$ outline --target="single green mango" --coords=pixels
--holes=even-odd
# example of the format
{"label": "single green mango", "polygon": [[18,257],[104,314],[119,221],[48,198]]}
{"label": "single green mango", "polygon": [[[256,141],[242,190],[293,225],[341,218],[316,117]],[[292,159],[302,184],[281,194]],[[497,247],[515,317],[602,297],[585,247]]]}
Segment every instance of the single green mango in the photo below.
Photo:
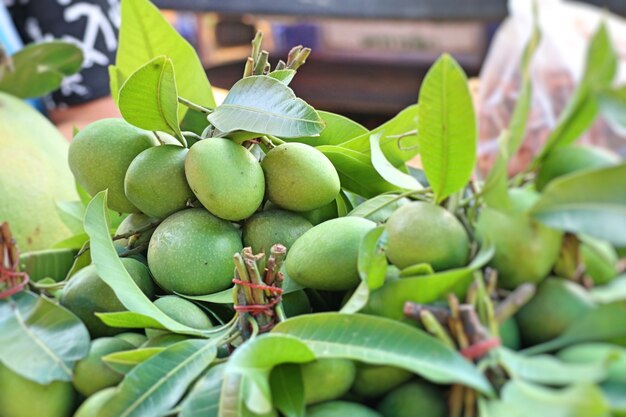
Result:
{"label": "single green mango", "polygon": [[138,212],[137,207],[127,199],[124,190],[124,180],[128,167],[136,156],[143,151],[159,143],[151,132],[140,129],[128,123],[122,119],[111,118],[96,121],[83,128],[73,139],[70,144],[68,158],[70,168],[78,183],[92,196],[108,188],[108,207],[115,211],[126,213]]}
{"label": "single green mango", "polygon": [[436,387],[427,382],[410,382],[392,391],[383,398],[378,407],[378,411],[385,417],[413,417],[418,414],[421,417],[446,417],[448,414],[448,409],[445,397]]}
{"label": "single green mango", "polygon": [[337,291],[350,289],[358,285],[360,281],[357,267],[358,253],[361,240],[369,230],[374,228],[376,224],[366,219],[355,217],[343,217],[325,222],[314,227],[303,234],[292,246],[291,250],[286,259],[286,269],[288,274],[293,280],[306,287],[321,290]]}
{"label": "single green mango", "polygon": [[535,295],[515,316],[524,346],[531,346],[552,340],[557,337],[573,322],[594,308],[594,304],[590,299],[587,292],[579,285],[567,280],[552,277],[545,280],[538,287]]}
{"label": "single green mango", "polygon": [[[92,337],[112,336],[125,331],[124,329],[108,327],[94,314],[98,312],[114,312],[126,310],[113,291],[98,275],[94,265],[89,265],[75,274],[64,287],[60,297],[60,303],[79,317],[87,327]],[[139,288],[151,299],[154,295],[155,289],[147,267],[142,263],[132,258],[121,258],[122,263]]]}
{"label": "single green mango", "polygon": [[[154,303],[157,307],[167,315],[178,322],[193,328],[205,330],[212,328],[213,324],[201,308],[189,301],[180,297],[173,295],[169,295],[156,299]],[[154,329],[146,329],[146,337],[153,338],[159,335],[168,333],[167,331]]]}
{"label": "single green mango", "polygon": [[164,145],[156,147],[148,148],[135,157],[128,168],[124,182],[125,195],[142,213],[155,218],[164,218],[175,212],[185,208],[189,200],[193,198],[193,193],[187,182],[185,174],[185,159],[189,149],[176,145]]}
{"label": "single green mango", "polygon": [[157,284],[167,292],[191,295],[211,294],[228,288],[231,284],[234,268],[233,255],[242,250],[242,243],[237,229],[229,222],[219,219],[202,208],[179,211],[167,218],[157,227],[150,241],[148,251],[148,264]]}
{"label": "single green mango", "polygon": [[301,367],[304,389],[305,404],[312,404],[336,399],[347,393],[354,381],[356,371],[354,363],[346,359],[336,359],[319,359],[313,362],[302,365]]}
{"label": "single green mango", "polygon": [[386,393],[407,381],[413,376],[412,373],[403,369],[391,366],[361,364],[357,364],[355,380],[351,391],[361,397],[368,398],[376,398]]}
{"label": "single green mango", "polygon": [[244,246],[248,246],[252,248],[253,253],[264,253],[269,256],[271,247],[275,244],[281,244],[289,250],[295,241],[303,234],[312,227],[311,223],[303,217],[297,214],[283,210],[270,210],[257,213],[247,219],[243,227],[243,240]]}
{"label": "single green mango", "polygon": [[113,337],[97,338],[92,341],[88,355],[76,363],[74,370],[74,378],[73,382],[74,386],[78,392],[87,397],[105,388],[115,386],[123,379],[123,375],[110,368],[101,358],[112,353],[134,349],[135,347],[127,341]]}
{"label": "single green mango", "polygon": [[242,146],[228,139],[218,138],[213,138],[199,141],[189,150],[185,162],[185,171],[187,180],[193,192],[204,207],[216,216],[226,220],[237,221],[247,218],[255,212],[261,204],[265,193],[265,182],[262,169],[254,156]]}
{"label": "single green mango", "polygon": [[311,313],[312,309],[309,298],[304,290],[299,290],[283,295],[282,298],[282,304],[286,317],[293,317],[298,315],[307,314]]}
{"label": "single green mango", "polygon": [[0,416],[5,417],[69,417],[73,408],[75,393],[70,382],[55,381],[47,385],[42,385],[27,379],[19,375],[0,363]]}
{"label": "single green mango", "polygon": [[379,413],[363,405],[344,401],[332,401],[309,407],[306,411],[306,417],[337,417],[341,416],[352,417],[382,417]]}
{"label": "single green mango", "polygon": [[110,387],[102,390],[92,395],[83,402],[76,412],[73,417],[97,417],[99,412],[112,398],[116,391],[116,387]]}
{"label": "single green mango", "polygon": [[513,350],[520,350],[521,344],[519,329],[514,317],[510,317],[501,324],[499,328],[500,336],[503,346],[504,346]]}
{"label": "single green mango", "polygon": [[288,210],[300,212],[314,210],[332,202],[340,192],[340,181],[336,170],[330,160],[322,153],[313,147],[300,143],[293,142],[280,145],[268,152],[261,164],[265,175],[267,192],[269,200],[277,206]]}
{"label": "single green mango", "polygon": [[335,199],[329,203],[321,207],[312,210],[300,212],[299,213],[305,218],[314,226],[324,222],[328,220],[333,219],[338,217],[338,212],[337,203]]}
{"label": "single green mango", "polygon": [[393,213],[386,224],[388,239],[386,254],[391,263],[402,269],[421,263],[430,264],[435,271],[445,270],[464,266],[469,262],[470,246],[469,237],[460,221],[453,215],[442,207],[433,204],[422,202],[415,202],[402,206]]}

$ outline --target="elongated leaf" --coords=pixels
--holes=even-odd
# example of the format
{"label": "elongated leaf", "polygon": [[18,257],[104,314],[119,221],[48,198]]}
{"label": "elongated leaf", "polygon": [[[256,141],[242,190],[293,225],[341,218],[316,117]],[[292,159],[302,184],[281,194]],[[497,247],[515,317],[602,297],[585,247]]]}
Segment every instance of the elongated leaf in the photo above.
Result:
{"label": "elongated leaf", "polygon": [[462,69],[451,56],[444,54],[429,70],[420,89],[418,115],[418,140],[423,168],[429,182],[435,193],[437,202],[460,190],[467,184],[474,169],[476,158],[476,146],[477,134],[476,119],[466,76]]}
{"label": "elongated leaf", "polygon": [[296,70],[290,69],[284,69],[282,70],[277,70],[273,71],[268,74],[267,75],[272,78],[276,79],[280,81],[285,85],[289,85],[296,73]]}
{"label": "elongated leaf", "polygon": [[222,132],[242,131],[286,137],[314,136],[319,134],[324,127],[324,122],[313,108],[301,99],[297,98],[291,89],[281,82],[268,76],[251,76],[242,79],[233,85],[223,103],[208,116],[209,122]]}
{"label": "elongated leaf", "polygon": [[623,274],[605,285],[592,288],[589,293],[593,301],[603,304],[613,303],[619,301],[626,301],[626,274]]}
{"label": "elongated leaf", "polygon": [[57,380],[72,381],[72,369],[75,363],[86,356],[89,350],[89,335],[83,323],[69,311],[47,299],[28,292],[22,292],[0,301],[0,362],[12,370],[28,379],[44,384]]}
{"label": "elongated leaf", "polygon": [[408,198],[399,198],[397,194],[382,194],[366,201],[355,207],[352,211],[348,213],[348,216],[362,217],[380,223],[385,222],[390,217],[393,212],[401,206],[409,202]]}
{"label": "elongated leaf", "polygon": [[12,56],[13,70],[3,72],[0,78],[0,90],[21,98],[33,98],[42,96],[57,90],[64,78],[77,72],[81,69],[83,58],[82,50],[76,45],[62,41],[51,41],[28,45]]}
{"label": "elongated leaf", "polygon": [[350,139],[368,132],[368,130],[360,124],[342,115],[324,111],[317,111],[324,122],[326,126],[318,136],[309,136],[293,138],[284,138],[289,142],[301,142],[312,146],[331,145],[336,145]]}
{"label": "elongated leaf", "polygon": [[396,321],[380,317],[359,314],[349,315],[338,313],[319,313],[291,318],[278,324],[272,331],[296,336],[307,344],[318,358],[345,358],[371,364],[394,366],[408,370],[437,383],[461,383],[484,393],[491,393],[492,389],[485,377],[469,362],[457,353],[433,337],[421,330]]}
{"label": "elongated leaf", "polygon": [[[111,77],[112,81],[119,88],[128,77],[141,66],[152,59],[163,55],[170,58],[176,72],[175,77],[178,93],[186,99],[203,106],[212,108],[216,106],[212,90],[201,63],[194,49],[167,21],[158,9],[149,0],[122,1],[121,8],[121,24],[119,36],[119,43],[116,59],[116,66],[108,72],[114,73],[116,77]],[[184,106],[178,108],[179,120],[183,120],[183,116],[188,109]],[[117,89],[112,89],[112,95],[117,100]]]}
{"label": "elongated leaf", "polygon": [[206,369],[216,356],[217,352],[216,346],[219,340],[186,340],[173,345],[137,366],[127,374],[114,395],[105,408],[100,411],[98,417],[136,417],[140,416],[153,417],[165,412],[177,403],[192,382]]}
{"label": "elongated leaf", "polygon": [[287,363],[306,363],[315,359],[313,352],[301,341],[289,335],[277,334],[266,334],[252,340],[238,348],[227,363],[223,388],[224,393],[226,388],[241,377],[244,389],[239,391],[239,397],[235,401],[244,404],[250,410],[258,414],[270,413],[272,407],[272,399],[269,379],[270,373],[275,366]]}
{"label": "elongated leaf", "polygon": [[127,328],[142,329],[146,328],[159,329],[165,329],[164,325],[155,319],[149,316],[129,311],[121,311],[123,312],[99,313],[95,313],[100,320],[108,326],[118,328]]}
{"label": "elongated leaf", "polygon": [[500,364],[506,371],[512,379],[519,379],[528,382],[554,386],[563,386],[577,383],[586,382],[596,383],[605,379],[607,375],[607,364],[599,362],[593,363],[576,364],[563,362],[553,356],[547,355],[543,355],[527,357],[505,348],[500,348],[496,353]]}
{"label": "elongated leaf", "polygon": [[598,92],[599,107],[603,117],[614,124],[622,128],[626,128],[626,86],[622,86],[612,89]]}
{"label": "elongated leaf", "polygon": [[396,167],[401,166],[418,154],[418,139],[416,134],[418,114],[418,105],[412,105],[404,109],[393,118],[370,132],[364,132],[358,136],[345,141],[339,144],[343,148],[350,149],[369,156],[370,154],[370,136],[373,134],[381,134],[380,144],[385,157]]}
{"label": "elongated leaf", "polygon": [[126,374],[131,371],[134,367],[155,355],[165,350],[165,348],[157,347],[151,347],[149,348],[144,348],[117,352],[104,356],[102,359],[106,364],[114,370],[122,374]]}
{"label": "elongated leaf", "polygon": [[56,243],[50,249],[78,249],[82,248],[85,243],[90,239],[86,233],[80,233],[63,240]]}
{"label": "elongated leaf", "polygon": [[173,63],[168,57],[161,56],[153,59],[136,70],[125,82],[119,92],[118,105],[121,113],[126,121],[140,128],[153,131],[162,131],[170,134],[178,138],[182,137],[179,126],[178,110],[178,95],[175,78]]}
{"label": "elongated leaf", "polygon": [[224,372],[226,364],[220,364],[210,368],[208,372],[195,384],[191,392],[183,401],[181,405],[181,412],[179,417],[218,417],[218,408]]}
{"label": "elongated leaf", "polygon": [[568,363],[581,364],[602,364],[608,367],[608,372],[607,381],[616,382],[622,384],[626,384],[626,372],[623,371],[626,369],[626,348],[613,343],[582,343],[569,347],[558,352],[558,358]]}
{"label": "elongated leaf", "polygon": [[543,160],[553,149],[573,143],[590,127],[598,112],[597,93],[606,89],[611,85],[617,69],[617,57],[605,24],[602,23],[594,35],[589,45],[586,58],[584,73],[572,97],[560,115],[557,124],[549,136],[544,147],[537,160]]}
{"label": "elongated leaf", "polygon": [[326,145],[317,147],[326,156],[331,160],[339,175],[342,187],[349,191],[362,196],[368,198],[387,192],[400,190],[399,188],[388,182],[380,176],[371,163],[370,158],[366,155],[356,151],[344,148],[339,146]]}
{"label": "elongated leaf", "polygon": [[584,233],[607,241],[617,246],[626,246],[626,163],[616,166],[571,174],[554,180],[548,185],[535,205],[531,208],[531,215],[543,223],[553,228],[576,233]]}
{"label": "elongated leaf", "polygon": [[388,182],[400,188],[410,190],[416,190],[424,188],[415,178],[408,174],[399,170],[390,163],[386,158],[381,148],[380,140],[382,135],[379,133],[370,135],[371,157],[372,164],[378,173]]}
{"label": "elongated leaf", "polygon": [[473,279],[473,273],[484,266],[494,255],[494,246],[486,243],[470,264],[466,267],[440,272],[430,275],[419,275],[411,277],[406,275],[401,279],[388,282],[381,288],[372,292],[366,311],[394,319],[401,319],[403,315],[403,305],[408,301],[419,303],[429,303],[444,299],[450,292],[462,298]]}
{"label": "elongated leaf", "polygon": [[283,414],[287,417],[304,417],[305,413],[304,394],[304,389],[300,365],[288,364],[277,366],[270,375],[270,383],[273,401],[274,406]]}
{"label": "elongated leaf", "polygon": [[73,265],[75,256],[78,251],[71,249],[60,249],[56,250],[48,250],[33,252],[29,252],[21,254],[20,259],[20,270],[27,273],[32,281],[38,281],[47,277],[53,278],[57,282],[63,280]]}
{"label": "elongated leaf", "polygon": [[150,301],[137,285],[127,272],[117,254],[110,237],[106,206],[106,191],[102,191],[95,196],[89,204],[85,216],[85,230],[90,237],[92,261],[101,279],[113,290],[120,301],[129,311],[150,317],[172,332],[201,336],[216,332],[199,331],[175,321],[164,313]]}

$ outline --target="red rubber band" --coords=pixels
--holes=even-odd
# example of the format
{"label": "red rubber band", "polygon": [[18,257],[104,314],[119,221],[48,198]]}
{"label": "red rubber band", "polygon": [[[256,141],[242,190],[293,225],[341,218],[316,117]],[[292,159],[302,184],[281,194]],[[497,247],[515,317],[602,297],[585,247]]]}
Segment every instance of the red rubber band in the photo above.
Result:
{"label": "red rubber band", "polygon": [[0,284],[5,284],[6,288],[0,292],[0,299],[4,299],[9,297],[24,289],[29,282],[29,278],[28,274],[5,269],[0,266]]}
{"label": "red rubber band", "polygon": [[477,343],[466,348],[460,351],[461,355],[470,360],[475,360],[480,358],[484,356],[491,350],[500,346],[501,346],[501,342],[500,338],[494,337]]}
{"label": "red rubber band", "polygon": [[255,289],[267,290],[274,293],[275,294],[283,294],[283,289],[273,286],[271,286],[263,284],[256,284],[249,282],[240,280],[236,278],[232,280],[233,283],[247,287]]}

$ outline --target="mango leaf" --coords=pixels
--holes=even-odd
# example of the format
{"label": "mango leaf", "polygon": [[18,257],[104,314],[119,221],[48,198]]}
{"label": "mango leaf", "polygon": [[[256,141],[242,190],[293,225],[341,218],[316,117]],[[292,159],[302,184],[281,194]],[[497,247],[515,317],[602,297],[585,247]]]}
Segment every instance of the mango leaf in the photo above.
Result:
{"label": "mango leaf", "polygon": [[611,415],[617,417],[626,415],[626,384],[620,383],[611,382],[607,382],[600,385],[601,390],[608,402],[611,410]]}
{"label": "mango leaf", "polygon": [[429,70],[420,88],[417,129],[419,133],[418,140],[423,168],[430,184],[435,193],[435,201],[439,202],[463,188],[468,182],[475,167],[477,131],[475,114],[466,76],[459,64],[449,55],[443,54]]}
{"label": "mango leaf", "polygon": [[604,22],[598,28],[588,47],[583,76],[567,105],[560,115],[557,124],[550,134],[542,151],[536,161],[542,161],[554,149],[571,144],[575,141],[590,127],[598,112],[598,106],[597,93],[610,87],[614,78],[617,68],[617,56]]}
{"label": "mango leaf", "polygon": [[419,182],[414,177],[399,170],[390,163],[386,158],[381,148],[380,140],[381,138],[381,133],[378,133],[370,135],[371,159],[372,164],[378,173],[388,182],[400,188],[408,190],[418,190],[423,188]]}
{"label": "mango leaf", "polygon": [[90,239],[86,233],[79,233],[56,243],[50,249],[80,249]]}
{"label": "mango leaf", "polygon": [[563,386],[583,382],[597,383],[605,379],[607,375],[607,363],[600,362],[577,364],[564,362],[551,355],[541,355],[529,357],[520,354],[506,348],[500,348],[495,352],[498,362],[512,379],[519,379],[528,382],[553,386]]}
{"label": "mango leaf", "polygon": [[492,394],[492,389],[488,381],[474,366],[455,351],[446,346],[438,340],[419,329],[396,321],[380,317],[358,314],[349,315],[340,313],[318,313],[291,318],[278,324],[271,332],[293,335],[305,342],[315,354],[317,358],[345,358],[370,364],[394,366],[408,370],[436,383],[459,383],[476,389],[484,394]]}
{"label": "mango leaf", "polygon": [[32,252],[27,252],[20,255],[20,271],[25,272],[29,275],[30,279],[35,282],[48,277],[52,278],[57,282],[63,280],[73,265],[75,256],[78,251],[71,249],[55,249]]}
{"label": "mango leaf", "polygon": [[81,254],[76,257],[72,265],[65,278],[65,281],[69,279],[77,272],[81,269],[91,264],[91,252],[89,248],[89,243],[88,241],[84,243],[79,252]]}
{"label": "mango leaf", "polygon": [[137,69],[125,82],[119,92],[118,105],[121,113],[125,120],[138,127],[146,130],[166,132],[178,138],[183,143],[177,111],[178,107],[178,96],[174,72],[174,68],[170,59],[164,56],[158,56]]}
{"label": "mango leaf", "polygon": [[270,376],[270,383],[272,394],[273,404],[281,413],[287,417],[305,417],[304,390],[301,369],[300,365],[290,364],[284,364],[274,368]]}
{"label": "mango leaf", "polygon": [[597,303],[603,304],[607,304],[619,301],[626,301],[626,273],[609,282],[608,284],[592,288],[589,292],[591,299]]}
{"label": "mango leaf", "polygon": [[165,348],[157,347],[151,347],[149,348],[143,348],[118,352],[113,353],[105,356],[101,359],[111,368],[121,374],[126,374],[139,364],[144,362],[153,356],[165,350]]}
{"label": "mango leaf", "polygon": [[318,136],[307,136],[295,138],[284,138],[289,142],[301,142],[312,146],[331,145],[336,145],[350,139],[360,135],[366,134],[368,130],[360,124],[344,116],[326,111],[317,111],[326,126]]}
{"label": "mango leaf", "polygon": [[536,219],[553,228],[574,233],[584,233],[607,241],[617,246],[626,246],[626,184],[624,180],[626,176],[626,163],[611,167],[603,168],[572,174],[558,178],[548,184],[540,198],[532,208],[530,213]]}
{"label": "mango leaf", "polygon": [[324,122],[313,108],[301,99],[297,98],[292,90],[280,81],[267,76],[250,76],[240,80],[234,84],[222,104],[215,109],[208,117],[209,122],[222,132],[242,131],[286,137],[314,136],[319,134],[324,128]]}
{"label": "mango leaf", "polygon": [[207,368],[217,355],[216,345],[221,341],[219,339],[209,340],[190,339],[175,344],[169,347],[138,365],[126,375],[111,399],[107,402],[107,406],[100,411],[97,417],[121,417],[156,416],[167,411],[176,404],[186,391],[189,385]]}
{"label": "mango leaf", "polygon": [[613,343],[583,343],[568,347],[558,352],[558,358],[568,363],[583,364],[602,364],[608,367],[607,381],[616,382],[622,384],[626,384],[626,372],[623,371],[626,369],[626,348]]}
{"label": "mango leaf", "polygon": [[314,360],[315,356],[306,344],[292,336],[279,334],[265,334],[247,342],[238,348],[230,358],[226,365],[223,392],[229,392],[225,387],[234,386],[240,377],[242,380],[236,384],[242,384],[243,389],[239,391],[239,397],[234,399],[234,403],[244,404],[251,411],[258,414],[270,413],[272,406],[272,398],[269,377],[273,368],[278,365],[288,363],[306,363]]}
{"label": "mango leaf", "polygon": [[[194,49],[167,21],[158,8],[148,0],[122,1],[121,8],[121,25],[119,35],[119,43],[116,59],[116,66],[108,72],[116,75],[111,78],[113,86],[121,87],[126,79],[141,66],[152,59],[163,55],[170,58],[176,71],[175,79],[179,95],[190,101],[209,108],[214,108],[216,105],[210,83],[207,78],[203,67]],[[179,120],[182,120],[188,109],[184,106],[180,106],[178,110]],[[113,88],[111,92],[116,102],[118,90]]]}
{"label": "mango leaf", "polygon": [[27,45],[12,56],[13,70],[0,71],[0,91],[22,98],[33,98],[42,96],[57,90],[64,78],[77,72],[81,69],[83,60],[82,50],[76,45],[62,41],[52,41]]}
{"label": "mango leaf", "polygon": [[208,372],[196,383],[190,393],[183,401],[181,405],[181,410],[179,417],[218,417],[218,408],[224,372],[226,364],[219,364],[210,368]]}
{"label": "mango leaf", "polygon": [[598,93],[598,98],[601,115],[607,120],[623,129],[626,129],[626,86],[621,86],[616,88],[604,90]]}
{"label": "mango leaf", "polygon": [[73,313],[48,299],[29,292],[21,292],[0,302],[0,362],[15,372],[40,384],[48,384],[55,380],[72,381],[72,369],[75,363],[87,355],[90,341],[86,327]]}
{"label": "mango leaf", "polygon": [[524,353],[529,355],[551,351],[555,350],[578,343],[600,341],[608,341],[622,337],[626,337],[626,302],[617,302],[619,303],[606,304],[598,306],[575,321],[557,338],[542,344],[536,345],[523,351]]}
{"label": "mango leaf", "polygon": [[383,152],[387,160],[396,167],[401,166],[418,154],[418,141],[416,132],[418,115],[418,105],[412,105],[404,109],[393,118],[370,132],[364,132],[357,136],[338,144],[342,147],[370,156],[370,136],[373,134],[381,134],[380,144]]}
{"label": "mango leaf", "polygon": [[99,276],[114,292],[120,301],[129,311],[150,317],[172,332],[200,336],[206,336],[219,332],[221,328],[213,329],[209,331],[201,331],[182,324],[172,319],[153,304],[139,288],[127,272],[118,256],[109,234],[109,224],[106,207],[107,191],[102,191],[95,196],[89,204],[86,211],[84,223],[85,230],[90,237],[91,257]]}
{"label": "mango leaf", "polygon": [[387,282],[382,288],[372,292],[366,310],[375,314],[399,320],[403,317],[403,305],[408,301],[425,304],[444,299],[450,292],[462,297],[473,280],[473,273],[487,264],[494,254],[494,245],[484,244],[480,251],[467,267],[438,272],[431,275],[422,275],[408,276],[404,275],[402,279]]}
{"label": "mango leaf", "polygon": [[396,209],[409,202],[408,198],[403,198],[396,194],[382,194],[363,202],[348,213],[348,216],[361,217],[380,223],[385,222]]}
{"label": "mango leaf", "polygon": [[280,70],[275,70],[266,75],[279,81],[288,86],[293,79],[296,73],[296,70],[292,69],[284,69]]}
{"label": "mango leaf", "polygon": [[349,191],[362,196],[368,198],[387,192],[400,190],[397,187],[390,183],[380,176],[371,163],[370,158],[366,155],[356,151],[344,148],[340,146],[324,145],[316,148],[331,160],[339,175],[342,187]]}
{"label": "mango leaf", "polygon": [[94,313],[98,318],[109,327],[120,328],[129,328],[142,329],[146,328],[159,329],[165,329],[164,325],[155,319],[149,316],[129,311],[123,311],[121,312],[99,313]]}

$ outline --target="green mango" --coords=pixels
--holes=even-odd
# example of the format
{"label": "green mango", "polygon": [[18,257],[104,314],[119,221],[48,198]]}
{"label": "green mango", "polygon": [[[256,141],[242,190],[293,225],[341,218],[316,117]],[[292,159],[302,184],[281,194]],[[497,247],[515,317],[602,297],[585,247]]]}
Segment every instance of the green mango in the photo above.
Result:
{"label": "green mango", "polygon": [[396,210],[387,221],[386,228],[388,237],[386,254],[391,263],[402,269],[421,263],[430,264],[435,271],[445,270],[464,266],[469,262],[470,244],[468,235],[460,221],[453,215],[442,207],[430,203],[420,202],[414,202],[405,205]]}
{"label": "green mango", "polygon": [[5,417],[68,417],[73,409],[75,394],[71,382],[55,381],[47,385],[42,385],[27,379],[19,375],[0,363],[0,416]]}
{"label": "green mango", "polygon": [[[157,222],[157,219],[152,218],[140,213],[130,213],[119,225],[115,233],[117,235],[125,234],[139,230]],[[148,244],[156,225],[155,227],[141,233],[138,237],[133,237],[132,242],[132,247]],[[119,245],[125,249],[128,247],[131,242],[128,238],[115,240],[115,244]]]}
{"label": "green mango", "polygon": [[27,103],[15,97],[0,92],[0,153],[2,162],[0,164],[0,223],[8,222],[13,236],[22,252],[48,249],[54,244],[67,238],[80,231],[81,223],[62,213],[57,206],[57,202],[78,200],[74,179],[67,165],[68,144],[66,140],[49,120]]}
{"label": "green mango", "polygon": [[495,253],[489,265],[498,271],[498,283],[502,288],[511,290],[524,283],[537,283],[546,278],[557,260],[563,239],[563,233],[547,227],[532,219],[527,215],[526,211],[539,196],[531,190],[511,190],[510,195],[514,209],[508,213],[490,208],[486,208],[480,213],[476,227],[476,237],[481,244],[486,239],[495,245]]}
{"label": "green mango", "polygon": [[591,146],[570,145],[553,150],[542,163],[537,175],[535,182],[537,189],[541,191],[550,182],[556,178],[579,171],[611,166],[616,165],[620,162],[620,158],[615,154],[603,148]]}
{"label": "green mango", "polygon": [[261,165],[265,176],[268,199],[278,207],[293,211],[301,212],[313,210],[324,206],[330,203],[340,194],[340,182],[338,174],[332,163],[323,153],[311,146],[295,142],[280,145],[269,151],[263,160]]}
{"label": "green mango", "polygon": [[298,315],[307,314],[311,313],[312,309],[309,298],[304,290],[300,290],[282,295],[282,304],[286,317],[293,317]]}
{"label": "green mango", "polygon": [[[157,307],[167,315],[178,322],[190,327],[203,330],[210,329],[213,325],[211,321],[200,307],[189,301],[180,297],[173,295],[169,295],[157,299],[153,302]],[[155,329],[146,329],[146,337],[153,338],[159,335],[168,333],[167,331]]]}
{"label": "green mango", "polygon": [[352,387],[352,392],[363,398],[376,398],[388,392],[412,378],[412,373],[403,369],[391,366],[361,364],[357,364],[355,381]]}
{"label": "green mango", "polygon": [[211,294],[230,287],[234,268],[233,255],[241,251],[243,247],[238,231],[231,223],[217,218],[205,210],[200,208],[183,210],[172,215],[163,221],[153,233],[148,249],[148,264],[156,283],[167,292],[191,295]]}
{"label": "green mango", "polygon": [[73,138],[70,144],[68,158],[70,168],[78,183],[92,196],[101,191],[108,189],[108,207],[115,211],[125,213],[139,212],[138,208],[131,202],[127,198],[124,191],[124,180],[128,167],[136,156],[144,150],[157,145],[158,141],[151,132],[140,129],[128,123],[122,119],[112,118],[95,121],[84,128]]}
{"label": "green mango", "polygon": [[92,395],[83,402],[76,412],[73,417],[97,417],[99,412],[112,398],[116,392],[116,387],[110,387],[102,390]]}
{"label": "green mango", "polygon": [[306,411],[306,417],[337,417],[341,416],[350,417],[382,417],[379,413],[363,405],[355,403],[343,401],[332,401],[308,407]]}
{"label": "green mango", "polygon": [[163,145],[146,149],[134,158],[127,170],[124,182],[124,188],[126,196],[142,213],[155,218],[164,218],[186,207],[187,203],[194,195],[187,182],[185,174],[185,158],[189,150],[178,145]]}
{"label": "green mango", "polygon": [[513,350],[519,350],[521,346],[520,334],[518,326],[514,318],[510,317],[501,324],[499,328],[500,336],[503,346]]}
{"label": "green mango", "polygon": [[306,287],[321,290],[337,291],[350,289],[358,285],[360,281],[357,267],[358,253],[361,240],[369,230],[374,228],[376,224],[366,219],[355,217],[343,217],[322,223],[305,232],[292,246],[291,250],[286,259],[286,269],[289,276],[298,283]]}
{"label": "green mango", "polygon": [[[117,312],[126,310],[113,291],[98,275],[94,265],[89,265],[76,273],[64,287],[60,297],[60,303],[79,317],[88,329],[92,337],[112,336],[125,331],[125,329],[108,327],[94,314],[98,312]],[[131,277],[142,291],[151,299],[154,295],[155,289],[147,267],[143,263],[131,258],[121,258],[121,261]]]}
{"label": "green mango", "polygon": [[115,338],[123,340],[131,344],[136,348],[140,347],[143,344],[148,340],[145,335],[138,333],[128,332],[120,333],[114,336]]}
{"label": "green mango", "polygon": [[385,417],[413,417],[417,415],[421,417],[446,417],[448,414],[448,409],[445,397],[435,386],[425,382],[410,382],[397,388],[385,396],[379,404],[378,411]]}
{"label": "green mango", "polygon": [[338,210],[336,200],[334,200],[329,203],[321,207],[312,210],[299,212],[299,214],[305,218],[314,226],[324,222],[328,220],[333,219],[338,217]]}
{"label": "green mango", "polygon": [[193,192],[205,208],[216,216],[226,220],[237,221],[247,218],[255,212],[261,204],[265,193],[265,182],[261,166],[253,155],[242,146],[228,139],[218,138],[210,138],[199,142],[192,146],[187,155],[185,162],[185,171],[187,180]]}
{"label": "green mango", "polygon": [[105,356],[112,353],[135,349],[132,344],[122,339],[110,337],[96,339],[92,341],[88,355],[76,363],[74,370],[74,377],[73,382],[74,386],[78,392],[87,397],[105,388],[115,386],[123,379],[123,375],[115,371],[106,364],[102,359]]}
{"label": "green mango", "polygon": [[304,389],[304,400],[307,405],[336,399],[347,393],[354,381],[356,370],[353,362],[346,359],[334,359],[319,359],[313,362],[307,363],[301,366]]}
{"label": "green mango", "polygon": [[294,213],[282,210],[271,210],[257,213],[246,220],[243,227],[243,240],[244,246],[252,248],[253,253],[264,253],[269,256],[271,247],[275,244],[281,244],[289,250],[295,241],[303,234],[312,227],[311,223],[303,217]]}
{"label": "green mango", "polygon": [[531,346],[552,340],[557,337],[571,324],[576,320],[593,309],[594,305],[586,291],[579,285],[564,279],[551,277],[540,284],[534,297],[518,311],[515,316],[524,346]]}

